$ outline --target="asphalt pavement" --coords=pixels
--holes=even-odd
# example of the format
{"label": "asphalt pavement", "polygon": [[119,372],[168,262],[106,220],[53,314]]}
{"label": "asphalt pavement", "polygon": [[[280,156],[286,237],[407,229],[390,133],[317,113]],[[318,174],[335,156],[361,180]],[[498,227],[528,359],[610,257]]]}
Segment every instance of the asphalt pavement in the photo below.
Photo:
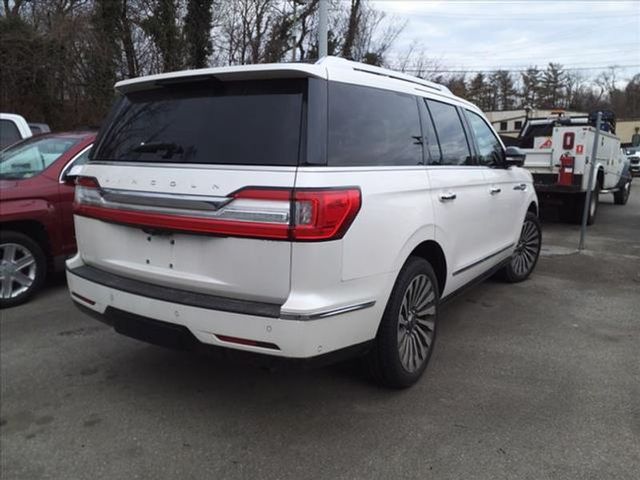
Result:
{"label": "asphalt pavement", "polygon": [[616,207],[609,196],[603,197],[596,225],[589,228],[585,252],[576,254],[579,227],[554,222],[552,212],[545,212],[543,255],[531,280],[514,286],[490,280],[466,292],[443,309],[436,350],[425,376],[415,387],[402,391],[384,390],[367,381],[355,362],[314,370],[270,370],[162,349],[124,337],[75,310],[68,298],[63,277],[58,276],[29,304],[0,312],[0,478],[13,479],[386,479],[638,479],[640,470],[640,179],[636,179],[628,205]]}

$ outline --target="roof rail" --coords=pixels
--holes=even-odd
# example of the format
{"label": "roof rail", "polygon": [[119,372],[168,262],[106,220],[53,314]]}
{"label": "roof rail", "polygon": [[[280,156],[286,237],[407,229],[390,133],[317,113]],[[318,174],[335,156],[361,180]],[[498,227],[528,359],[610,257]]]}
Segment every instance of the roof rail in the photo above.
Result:
{"label": "roof rail", "polygon": [[351,68],[356,71],[382,76],[423,86],[438,91],[445,93],[451,93],[449,89],[445,86],[437,83],[425,80],[399,72],[384,68],[353,61],[338,57],[328,56],[320,59],[315,63],[327,66],[332,66],[346,68]]}

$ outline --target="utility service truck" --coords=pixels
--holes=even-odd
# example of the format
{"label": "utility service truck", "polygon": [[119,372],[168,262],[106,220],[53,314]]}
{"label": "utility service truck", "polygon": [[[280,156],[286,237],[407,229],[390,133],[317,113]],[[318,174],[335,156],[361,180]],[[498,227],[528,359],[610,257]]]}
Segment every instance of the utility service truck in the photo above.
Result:
{"label": "utility service truck", "polygon": [[[612,112],[603,112],[601,128],[595,159],[593,153],[596,130],[595,125],[595,114],[577,117],[564,117],[560,112],[551,117],[528,119],[519,134],[519,147],[526,156],[524,165],[533,175],[535,188],[542,204],[559,206],[562,220],[574,223],[582,223],[586,192],[591,189],[592,194],[588,209],[587,224],[591,225],[595,221],[600,194],[613,193],[615,205],[626,205],[630,193],[631,177],[628,160],[620,146],[620,139],[615,136],[615,119]],[[592,160],[596,162],[592,181],[589,186],[589,172]]]}

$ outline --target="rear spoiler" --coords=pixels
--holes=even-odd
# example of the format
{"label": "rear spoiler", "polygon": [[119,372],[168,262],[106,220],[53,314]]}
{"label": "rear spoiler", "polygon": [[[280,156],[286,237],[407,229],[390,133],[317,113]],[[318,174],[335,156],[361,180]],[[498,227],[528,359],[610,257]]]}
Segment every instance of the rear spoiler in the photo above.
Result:
{"label": "rear spoiler", "polygon": [[125,94],[136,91],[158,88],[169,84],[186,83],[208,80],[230,81],[287,78],[327,78],[326,68],[320,65],[297,63],[289,64],[265,64],[236,66],[180,71],[153,75],[120,81],[115,84],[115,90],[120,93]]}

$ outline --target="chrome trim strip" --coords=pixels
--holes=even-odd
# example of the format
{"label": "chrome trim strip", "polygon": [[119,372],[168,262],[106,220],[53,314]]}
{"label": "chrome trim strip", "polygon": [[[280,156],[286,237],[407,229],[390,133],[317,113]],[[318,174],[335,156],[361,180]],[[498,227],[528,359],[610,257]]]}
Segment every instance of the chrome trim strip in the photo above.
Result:
{"label": "chrome trim strip", "polygon": [[491,254],[475,262],[456,271],[452,273],[452,276],[455,276],[477,266],[482,263],[496,256],[513,247],[516,243],[511,243],[511,244],[503,248],[498,251]]}
{"label": "chrome trim strip", "polygon": [[85,147],[72,158],[62,169],[58,179],[59,183],[64,184],[64,178],[67,173],[74,165],[74,164],[79,157],[87,151],[92,148],[94,142]]}
{"label": "chrome trim strip", "polygon": [[281,311],[280,318],[284,320],[288,320],[307,321],[320,319],[338,315],[364,309],[369,308],[375,305],[376,301],[370,301],[357,304],[341,307],[310,314],[300,314],[288,313]]}
{"label": "chrome trim strip", "polygon": [[212,211],[218,210],[233,200],[233,198],[216,196],[187,195],[179,194],[146,192],[101,188],[102,197],[105,201],[115,203],[142,206],[148,206],[160,208],[169,208],[193,210]]}

